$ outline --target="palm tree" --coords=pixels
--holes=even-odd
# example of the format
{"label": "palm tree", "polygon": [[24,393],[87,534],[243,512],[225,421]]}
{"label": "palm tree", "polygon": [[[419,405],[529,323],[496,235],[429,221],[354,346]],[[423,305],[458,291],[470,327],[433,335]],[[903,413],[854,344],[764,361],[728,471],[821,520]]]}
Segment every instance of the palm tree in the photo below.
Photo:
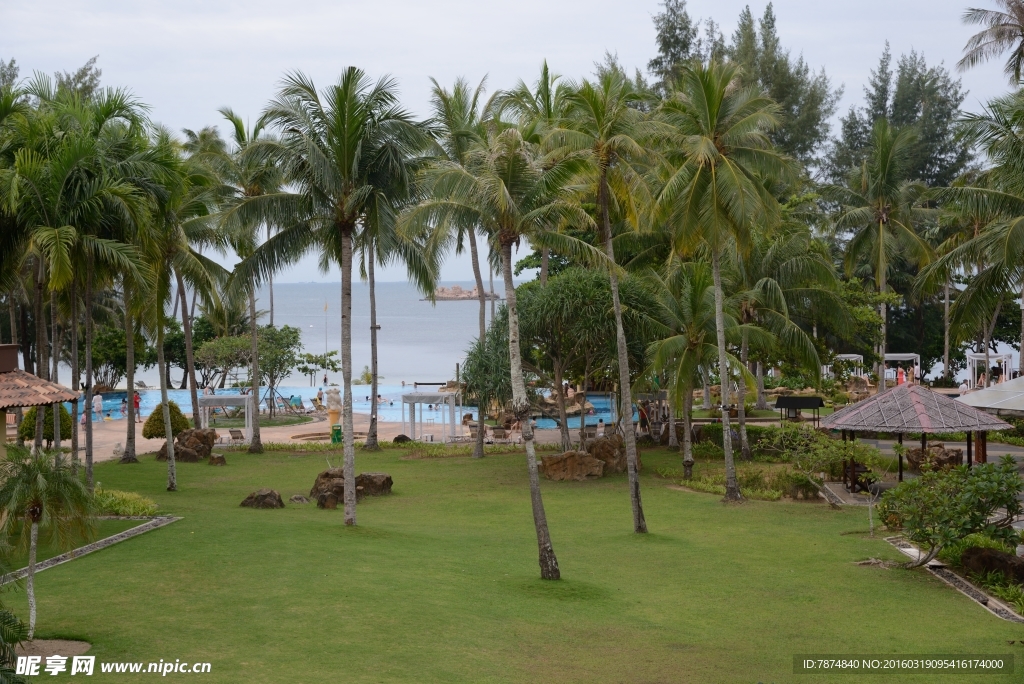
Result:
{"label": "palm tree", "polygon": [[[313,82],[299,72],[286,76],[277,97],[269,104],[263,116],[268,125],[277,126],[283,134],[280,140],[257,141],[250,146],[254,153],[266,154],[280,162],[285,181],[295,192],[284,190],[242,200],[231,212],[242,224],[261,220],[280,227],[279,231],[236,268],[236,276],[246,282],[265,278],[267,274],[317,248],[321,255],[321,268],[340,261],[342,276],[342,359],[344,390],[344,475],[349,483],[355,479],[352,401],[351,316],[353,243],[365,223],[371,204],[382,188],[373,184],[382,175],[391,179],[402,174],[397,170],[427,143],[422,130],[398,103],[396,83],[388,76],[374,83],[359,68],[348,67],[336,84],[318,92]],[[345,524],[356,525],[355,487],[345,488]]]}
{"label": "palm tree", "polygon": [[627,78],[617,70],[611,70],[594,83],[586,80],[576,86],[571,86],[566,97],[570,113],[561,126],[550,133],[549,141],[567,155],[580,155],[588,161],[586,179],[597,206],[597,228],[607,261],[615,321],[620,398],[634,528],[636,533],[645,533],[647,528],[641,500],[637,461],[636,439],[632,427],[632,395],[627,342],[623,326],[618,275],[613,244],[612,215],[614,204],[625,225],[638,226],[648,198],[642,173],[633,165],[647,156],[640,139],[649,133],[645,126],[644,116],[636,106],[641,98]]}
{"label": "palm tree", "polygon": [[[436,144],[433,157],[450,163],[463,164],[470,148],[484,140],[492,108],[490,103],[482,103],[487,78],[482,79],[474,90],[464,78],[458,78],[450,91],[442,87],[436,80],[432,79],[431,103],[432,115],[427,125]],[[486,336],[486,305],[487,297],[483,284],[476,230],[477,225],[460,226],[455,237],[455,254],[461,253],[464,242],[468,242],[479,304],[479,340]],[[480,440],[482,456],[482,436]]]}
{"label": "palm tree", "polygon": [[[231,125],[233,148],[228,150],[221,139],[212,131],[205,130],[188,135],[196,154],[216,170],[226,190],[224,199],[226,206],[234,206],[249,199],[279,192],[282,184],[282,172],[274,157],[253,146],[258,141],[271,143],[277,140],[266,132],[266,121],[261,117],[251,128],[247,128],[242,119],[229,108],[221,108],[220,112]],[[258,344],[258,317],[256,307],[256,296],[257,283],[252,279],[240,281],[240,291],[244,291],[248,299],[251,348],[251,360],[250,377],[255,406],[249,453],[263,453],[259,422],[260,384]],[[259,216],[227,214],[223,215],[227,220],[229,236],[236,253],[243,257],[251,255],[259,241],[259,234],[263,225],[267,226],[268,240],[271,233],[270,223]],[[233,290],[227,293],[228,297],[236,296]]]}
{"label": "palm tree", "polygon": [[[674,229],[677,252],[684,254],[703,242],[711,253],[714,286],[719,367],[723,402],[731,379],[726,348],[725,294],[722,283],[722,253],[734,245],[741,254],[746,251],[753,226],[768,228],[778,223],[780,210],[777,201],[767,188],[772,180],[792,175],[792,162],[774,150],[767,135],[777,123],[778,106],[755,89],[737,87],[738,67],[712,62],[706,65],[693,64],[683,68],[677,89],[659,108],[665,159],[671,170],[657,198],[658,214]],[[736,478],[728,410],[722,413],[726,476],[726,500],[742,500]]]}
{"label": "palm tree", "polygon": [[[935,212],[923,206],[928,197],[928,188],[922,183],[909,179],[909,156],[917,134],[911,129],[895,130],[883,118],[875,123],[868,155],[862,165],[851,172],[846,186],[830,186],[827,190],[829,196],[841,206],[840,214],[835,221],[836,231],[853,231],[846,250],[845,265],[848,275],[860,263],[864,263],[873,274],[878,292],[884,296],[888,291],[888,275],[896,257],[901,256],[913,264],[926,265],[931,259],[931,247],[916,233],[916,226]],[[887,305],[884,299],[878,304],[881,321],[881,340],[877,353],[880,360],[879,377],[879,391],[884,391],[887,315]]]}
{"label": "palm tree", "polygon": [[59,452],[28,451],[22,447],[10,446],[5,460],[0,463],[0,509],[4,514],[0,529],[7,540],[17,539],[28,548],[28,566],[27,589],[29,608],[29,624],[27,638],[33,639],[36,622],[36,604],[34,582],[39,534],[43,532],[44,538],[53,539],[61,548],[73,548],[76,541],[92,534],[92,495]]}
{"label": "palm tree", "polygon": [[958,68],[963,71],[1001,55],[1009,50],[1010,55],[1004,67],[1004,72],[1010,79],[1013,84],[1019,83],[1024,62],[1024,3],[1020,0],[994,0],[1001,11],[977,8],[967,8],[962,18],[964,24],[986,27],[969,39],[964,49],[964,56],[958,63]]}
{"label": "palm tree", "polygon": [[405,216],[406,227],[416,236],[429,227],[434,227],[433,241],[443,243],[462,226],[481,225],[500,250],[508,319],[508,341],[512,392],[511,411],[522,425],[542,579],[559,579],[560,572],[551,541],[540,490],[533,431],[529,423],[530,403],[527,397],[519,335],[519,316],[512,272],[512,246],[524,238],[534,242],[551,226],[564,221],[587,223],[590,218],[568,200],[566,186],[570,178],[582,170],[579,159],[573,157],[551,164],[539,158],[536,146],[525,140],[517,128],[491,129],[484,144],[471,148],[464,163],[438,162],[426,172],[425,185],[429,196]]}
{"label": "palm tree", "polygon": [[[691,416],[694,390],[700,378],[713,368],[718,351],[714,341],[716,332],[716,318],[714,278],[706,262],[683,263],[674,258],[667,267],[664,277],[652,272],[648,276],[654,283],[653,291],[658,293],[656,316],[663,329],[664,338],[652,344],[648,352],[653,372],[667,374],[669,381],[669,400],[673,406],[675,415],[682,415],[684,425],[683,434],[683,462],[686,480],[690,478],[694,461],[691,446]],[[673,424],[669,430],[676,430]]]}

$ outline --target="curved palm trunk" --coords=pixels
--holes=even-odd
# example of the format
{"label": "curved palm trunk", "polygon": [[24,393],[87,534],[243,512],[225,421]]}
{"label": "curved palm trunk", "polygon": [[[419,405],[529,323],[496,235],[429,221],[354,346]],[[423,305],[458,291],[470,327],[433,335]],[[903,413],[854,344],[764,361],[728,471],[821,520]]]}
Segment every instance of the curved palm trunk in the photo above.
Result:
{"label": "curved palm trunk", "polygon": [[493,269],[489,265],[489,288],[490,310],[490,319],[493,324],[495,316],[496,306],[496,301],[494,288]]}
{"label": "curved palm trunk", "polygon": [[679,446],[677,433],[676,429],[675,402],[670,399],[668,402],[669,425],[668,430],[668,447],[678,449]]}
{"label": "curved palm trunk", "polygon": [[342,358],[344,391],[343,404],[343,439],[344,451],[343,472],[346,485],[344,489],[344,524],[349,525],[356,525],[356,505],[353,407],[352,394],[351,311],[352,287],[352,228],[345,225],[342,229],[342,256],[341,260],[342,280]]}
{"label": "curved palm trunk", "polygon": [[1002,305],[1003,297],[1001,294],[993,313],[990,325],[986,326],[984,333],[985,374],[984,372],[985,387],[989,387],[992,383],[991,374],[990,346],[991,342],[991,337],[994,331]]}
{"label": "curved palm trunk", "polygon": [[547,283],[549,271],[549,261],[550,251],[548,247],[543,247],[541,251],[541,263],[539,279],[542,287],[546,285]]}
{"label": "curved palm trunk", "polygon": [[33,520],[31,523],[27,581],[26,586],[26,590],[29,608],[29,624],[27,636],[29,641],[33,641],[37,615],[37,608],[34,587],[34,577],[36,570],[37,542],[38,542],[38,522]]}
{"label": "curved palm trunk", "polygon": [[139,463],[136,454],[136,417],[134,405],[134,389],[135,367],[134,342],[135,323],[131,311],[131,301],[129,288],[125,287],[124,295],[125,299],[126,368],[126,378],[128,395],[127,400],[127,430],[125,448],[119,463],[126,464]]}
{"label": "curved palm trunk", "polygon": [[248,453],[264,453],[260,431],[260,383],[258,341],[258,331],[254,288],[250,288],[249,297],[251,348],[251,394],[254,402],[253,415],[252,433]]}
{"label": "curved palm trunk", "polygon": [[514,285],[512,275],[512,267],[511,242],[503,241],[501,245],[502,267],[509,321],[509,340],[513,412],[521,424],[528,469],[532,509],[538,543],[540,569],[542,579],[560,580],[560,571],[555,553],[551,541],[539,484],[539,475],[536,458],[533,429],[530,422],[529,407],[523,373],[519,336],[519,323]]}
{"label": "curved palm trunk", "polygon": [[[162,410],[165,432],[168,472],[168,478],[167,491],[176,491],[176,471],[174,449],[173,427],[171,421],[166,380],[162,380],[160,389],[161,393]],[[158,362],[162,364],[164,360],[164,320],[162,308],[162,304],[158,303],[157,322],[157,342]]]}
{"label": "curved palm trunk", "polygon": [[[269,325],[274,326],[274,300],[273,285],[272,272],[268,276],[269,311]],[[271,226],[267,225],[267,240],[271,240]],[[194,307],[194,301],[193,303],[193,309]]]}
{"label": "curved palm trunk", "polygon": [[199,413],[198,394],[195,369],[193,346],[191,317],[188,312],[187,301],[184,281],[179,270],[174,269],[177,284],[177,288],[181,303],[183,328],[186,352],[186,369],[187,379],[190,391],[192,406],[192,419],[194,428],[199,426]]}
{"label": "curved palm trunk", "polygon": [[725,499],[729,501],[741,501],[742,497],[739,490],[733,456],[733,450],[729,414],[725,407],[726,397],[726,389],[729,377],[724,328],[724,296],[721,279],[719,247],[715,246],[712,251],[712,258],[715,299],[715,310],[717,341],[719,360],[719,371],[721,383],[723,408],[722,412],[723,442],[726,477],[726,490]]}
{"label": "curved palm trunk", "polygon": [[711,390],[709,381],[707,375],[702,375],[703,392],[702,403],[702,410],[711,410],[712,406],[711,395]]}
{"label": "curved palm trunk", "polygon": [[[93,332],[93,265],[90,258],[87,268],[85,299],[85,374],[86,378],[85,405],[83,409],[86,415],[85,430],[85,464],[86,484],[89,491],[93,492],[93,413],[92,409],[93,389],[93,361],[92,354]],[[162,355],[159,360],[163,361]]]}
{"label": "curved palm trunk", "polygon": [[[747,435],[746,426],[745,403],[745,383],[741,377],[737,385],[737,400],[739,431],[741,443],[741,450],[742,458],[747,461],[752,460],[752,455]],[[741,363],[745,369],[747,367],[748,345],[747,332],[742,333],[741,352]]]}
{"label": "curved palm trunk", "polygon": [[632,427],[632,402],[627,343],[624,331],[617,275],[615,271],[615,258],[608,212],[608,190],[606,182],[602,177],[599,189],[599,202],[601,211],[606,255],[610,263],[609,278],[616,328],[617,356],[621,399],[620,405],[627,461],[627,467],[635,533],[647,533],[647,528],[642,505],[637,465],[636,437]]}
{"label": "curved palm trunk", "polygon": [[479,339],[484,340],[486,333],[486,300],[479,260],[475,231],[471,226],[467,231],[471,255],[471,259],[480,308],[479,313]]}
{"label": "curved palm trunk", "polygon": [[368,450],[379,450],[377,431],[378,413],[378,404],[377,400],[378,390],[378,358],[376,312],[374,262],[375,260],[372,241],[368,249],[367,271],[369,286],[370,312],[371,370],[371,396],[372,400],[371,407],[370,422],[364,448]]}

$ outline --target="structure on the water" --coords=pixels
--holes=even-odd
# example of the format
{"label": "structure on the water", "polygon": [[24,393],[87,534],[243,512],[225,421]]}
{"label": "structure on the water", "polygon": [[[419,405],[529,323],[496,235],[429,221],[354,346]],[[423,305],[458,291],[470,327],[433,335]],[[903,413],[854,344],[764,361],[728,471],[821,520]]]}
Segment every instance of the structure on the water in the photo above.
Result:
{"label": "structure on the water", "polygon": [[[464,289],[458,285],[454,285],[450,287],[438,286],[434,293],[434,299],[440,301],[469,300],[478,300],[479,296],[476,286],[469,290]],[[496,293],[490,292],[485,292],[483,297],[487,300],[501,300],[500,296]]]}

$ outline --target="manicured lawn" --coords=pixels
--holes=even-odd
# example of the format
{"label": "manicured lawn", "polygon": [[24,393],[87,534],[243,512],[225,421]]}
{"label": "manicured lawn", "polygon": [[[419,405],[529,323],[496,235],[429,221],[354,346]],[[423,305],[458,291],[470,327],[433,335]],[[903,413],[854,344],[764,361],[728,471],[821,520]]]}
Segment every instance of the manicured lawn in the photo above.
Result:
{"label": "manicured lawn", "polygon": [[[301,416],[286,414],[270,417],[260,416],[260,427],[273,427],[295,425],[303,424],[313,422],[313,418],[308,416]],[[234,418],[219,417],[217,418],[211,418],[210,427],[215,428],[244,427],[245,423],[244,417]]]}
{"label": "manicured lawn", "polygon": [[[388,471],[396,482],[393,496],[362,502],[358,528],[345,528],[341,512],[289,504],[285,510],[244,510],[237,505],[251,490],[269,485],[285,497],[308,492],[316,473],[341,457],[322,453],[228,454],[228,467],[178,464],[179,493],[164,492],[165,466],[147,457],[140,466],[98,465],[96,476],[106,487],[139,491],[184,520],[38,575],[39,636],[89,639],[99,661],[210,661],[213,669],[202,682],[740,682],[965,681],[964,677],[810,676],[791,673],[794,653],[1007,653],[1007,640],[1024,638],[1024,628],[1000,620],[922,571],[885,570],[853,564],[868,557],[899,557],[882,539],[868,539],[865,509],[834,511],[821,504],[755,502],[725,507],[716,496],[672,490],[654,474],[657,467],[678,467],[678,455],[653,450],[644,452],[643,497],[651,534],[634,535],[624,475],[583,483],[543,483],[545,504],[564,579],[557,583],[540,581],[523,455],[403,460],[408,452],[393,450],[373,455],[357,453],[358,471]],[[6,597],[19,615],[27,614],[21,593]],[[150,681],[153,676],[106,675],[119,682]],[[990,675],[985,682],[1020,680]]]}

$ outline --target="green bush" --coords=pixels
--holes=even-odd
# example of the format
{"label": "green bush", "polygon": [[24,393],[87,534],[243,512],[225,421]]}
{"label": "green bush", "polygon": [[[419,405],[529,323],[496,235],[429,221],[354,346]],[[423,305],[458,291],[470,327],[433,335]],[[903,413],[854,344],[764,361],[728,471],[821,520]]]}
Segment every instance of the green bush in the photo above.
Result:
{"label": "green bush", "polygon": [[701,426],[702,442],[707,442],[718,446],[719,447],[723,447],[723,425],[720,423],[709,423]]}
{"label": "green bush", "polygon": [[[714,475],[706,474],[690,480],[681,481],[680,485],[702,492],[725,496],[725,474]],[[746,487],[740,482],[741,493],[745,498],[759,500],[776,501],[780,499],[782,495],[779,491],[760,488]]]}
{"label": "green bush", "polygon": [[703,441],[692,445],[692,454],[695,459],[724,459],[724,450],[722,446],[707,441]]}
{"label": "green bush", "polygon": [[[142,434],[145,439],[165,438],[166,434],[163,416],[163,405],[161,402],[153,411],[143,426]],[[168,404],[171,421],[172,433],[175,436],[187,429],[191,427],[189,420],[183,415],[175,401],[169,401]]]}
{"label": "green bush", "polygon": [[[879,511],[886,525],[894,529],[902,529],[907,538],[925,550],[927,555],[933,558],[945,547],[977,533],[1009,545],[1017,545],[1021,535],[1010,525],[1023,510],[1017,496],[1024,487],[1013,458],[1007,455],[998,463],[977,464],[972,468],[962,466],[937,471],[927,470],[918,478],[906,481],[884,495],[879,505]],[[996,513],[1004,508],[1005,513]]]}
{"label": "green bush", "polygon": [[154,516],[157,511],[157,503],[136,493],[113,490],[105,490],[97,489],[95,493],[95,501],[97,509],[104,515],[127,516]]}
{"label": "green bush", "polygon": [[[19,437],[25,441],[31,441],[35,439],[35,434],[37,407],[29,408],[24,414],[22,422],[18,430]],[[70,439],[73,427],[72,418],[66,408],[61,403],[60,408],[60,427],[61,439],[65,441]],[[53,412],[52,405],[45,405],[44,410],[44,417],[43,440],[49,443],[53,441]]]}
{"label": "green bush", "polygon": [[960,566],[963,552],[972,547],[991,548],[1008,553],[1015,554],[1015,547],[1003,541],[990,538],[982,534],[975,533],[967,536],[944,547],[939,554],[938,558],[949,565]]}

